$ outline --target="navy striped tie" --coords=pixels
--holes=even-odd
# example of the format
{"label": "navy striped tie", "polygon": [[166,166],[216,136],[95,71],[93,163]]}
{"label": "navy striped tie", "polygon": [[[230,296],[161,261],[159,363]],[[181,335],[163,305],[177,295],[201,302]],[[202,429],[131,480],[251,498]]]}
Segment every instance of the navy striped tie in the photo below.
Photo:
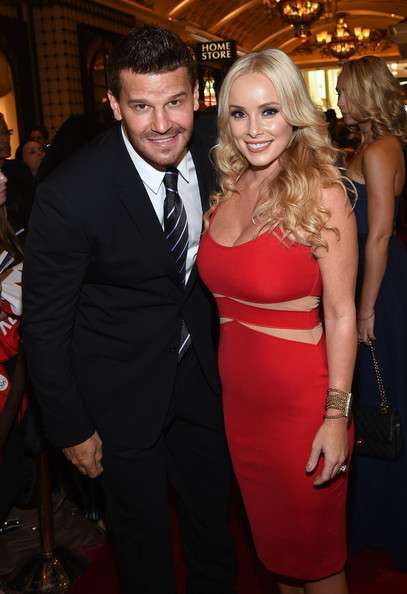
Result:
{"label": "navy striped tie", "polygon": [[[178,181],[178,169],[172,168],[166,171],[164,177],[164,184],[166,191],[166,195],[164,203],[164,232],[169,245],[170,250],[175,261],[177,269],[183,284],[185,284],[186,276],[186,262],[189,240],[187,215],[182,200],[179,195],[177,187]],[[184,355],[191,342],[190,334],[184,321],[182,321],[181,338],[178,355],[179,360]]]}

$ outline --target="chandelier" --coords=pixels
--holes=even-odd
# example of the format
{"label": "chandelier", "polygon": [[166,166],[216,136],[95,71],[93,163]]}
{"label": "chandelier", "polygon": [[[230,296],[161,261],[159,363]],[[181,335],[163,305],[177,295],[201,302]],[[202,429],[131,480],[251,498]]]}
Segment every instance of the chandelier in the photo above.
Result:
{"label": "chandelier", "polygon": [[[356,52],[358,39],[355,34],[350,31],[344,16],[338,16],[338,18],[335,29],[332,34],[325,31],[316,34],[317,45],[321,48],[322,52],[340,60],[345,60],[351,57]],[[358,31],[359,35],[363,38],[362,29],[358,28],[361,31]],[[370,29],[369,31],[368,37],[370,34]]]}
{"label": "chandelier", "polygon": [[310,26],[312,23],[319,19],[323,12],[326,0],[262,0],[268,14],[272,16],[278,11],[283,19],[293,25],[295,36],[305,39],[311,35]]}
{"label": "chandelier", "polygon": [[345,21],[345,15],[338,15],[335,29],[333,32],[323,31],[316,34],[316,42],[322,54],[329,55],[342,61],[348,59],[357,51],[369,48],[372,50],[378,48],[380,43],[385,38],[385,32],[362,27],[354,27],[352,32]]}

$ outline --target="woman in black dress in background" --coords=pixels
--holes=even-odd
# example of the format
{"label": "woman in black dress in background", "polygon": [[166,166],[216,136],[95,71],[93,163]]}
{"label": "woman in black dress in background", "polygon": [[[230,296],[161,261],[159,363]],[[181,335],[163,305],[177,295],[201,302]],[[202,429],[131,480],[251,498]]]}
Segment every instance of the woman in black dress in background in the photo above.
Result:
{"label": "woman in black dress in background", "polygon": [[[357,293],[359,349],[355,377],[358,402],[374,406],[378,404],[378,389],[368,344],[369,340],[374,341],[388,399],[400,412],[404,441],[407,445],[407,251],[395,233],[400,196],[405,182],[405,167],[403,147],[407,140],[407,120],[401,88],[383,60],[377,57],[368,56],[344,64],[337,83],[338,103],[346,124],[357,127],[361,134],[361,142],[346,170],[356,187],[359,196],[355,208],[357,218],[360,256]],[[349,515],[349,534],[351,551],[355,552],[367,546],[385,549],[390,553],[395,564],[401,569],[407,570],[407,447],[397,460],[389,461],[359,456],[354,457],[350,488]]]}

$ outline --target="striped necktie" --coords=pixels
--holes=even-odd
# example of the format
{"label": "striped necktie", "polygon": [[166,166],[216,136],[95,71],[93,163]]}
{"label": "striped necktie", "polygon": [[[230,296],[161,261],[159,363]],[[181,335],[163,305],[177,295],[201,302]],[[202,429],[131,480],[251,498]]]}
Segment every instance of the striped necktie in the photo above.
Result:
{"label": "striped necktie", "polygon": [[[189,240],[187,215],[182,200],[179,195],[177,187],[178,181],[178,170],[174,168],[170,168],[165,172],[164,179],[164,183],[166,195],[164,203],[164,232],[172,255],[176,264],[177,269],[182,282],[185,286],[186,274],[186,262]],[[191,338],[185,322],[182,320],[181,337],[178,353],[178,359],[182,358],[191,342]]]}

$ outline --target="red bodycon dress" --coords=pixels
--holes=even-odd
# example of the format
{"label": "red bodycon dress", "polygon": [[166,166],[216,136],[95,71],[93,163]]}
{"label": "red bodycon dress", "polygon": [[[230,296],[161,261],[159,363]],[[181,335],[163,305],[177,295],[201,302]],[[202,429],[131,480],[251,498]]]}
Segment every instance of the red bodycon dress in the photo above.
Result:
{"label": "red bodycon dress", "polygon": [[312,475],[307,475],[305,469],[315,435],[322,422],[328,381],[326,347],[319,314],[319,302],[321,295],[321,279],[319,266],[309,247],[289,242],[282,243],[277,235],[262,233],[254,240],[230,247],[224,246],[211,239],[210,230],[203,235],[198,255],[198,267],[201,277],[216,298],[221,324],[219,363],[223,392],[225,426],[233,464],[248,515],[258,555],[267,568],[279,574],[305,580],[317,580],[343,570],[346,556],[345,514],[347,474],[342,474],[325,486],[315,489],[313,482],[324,461]]}

